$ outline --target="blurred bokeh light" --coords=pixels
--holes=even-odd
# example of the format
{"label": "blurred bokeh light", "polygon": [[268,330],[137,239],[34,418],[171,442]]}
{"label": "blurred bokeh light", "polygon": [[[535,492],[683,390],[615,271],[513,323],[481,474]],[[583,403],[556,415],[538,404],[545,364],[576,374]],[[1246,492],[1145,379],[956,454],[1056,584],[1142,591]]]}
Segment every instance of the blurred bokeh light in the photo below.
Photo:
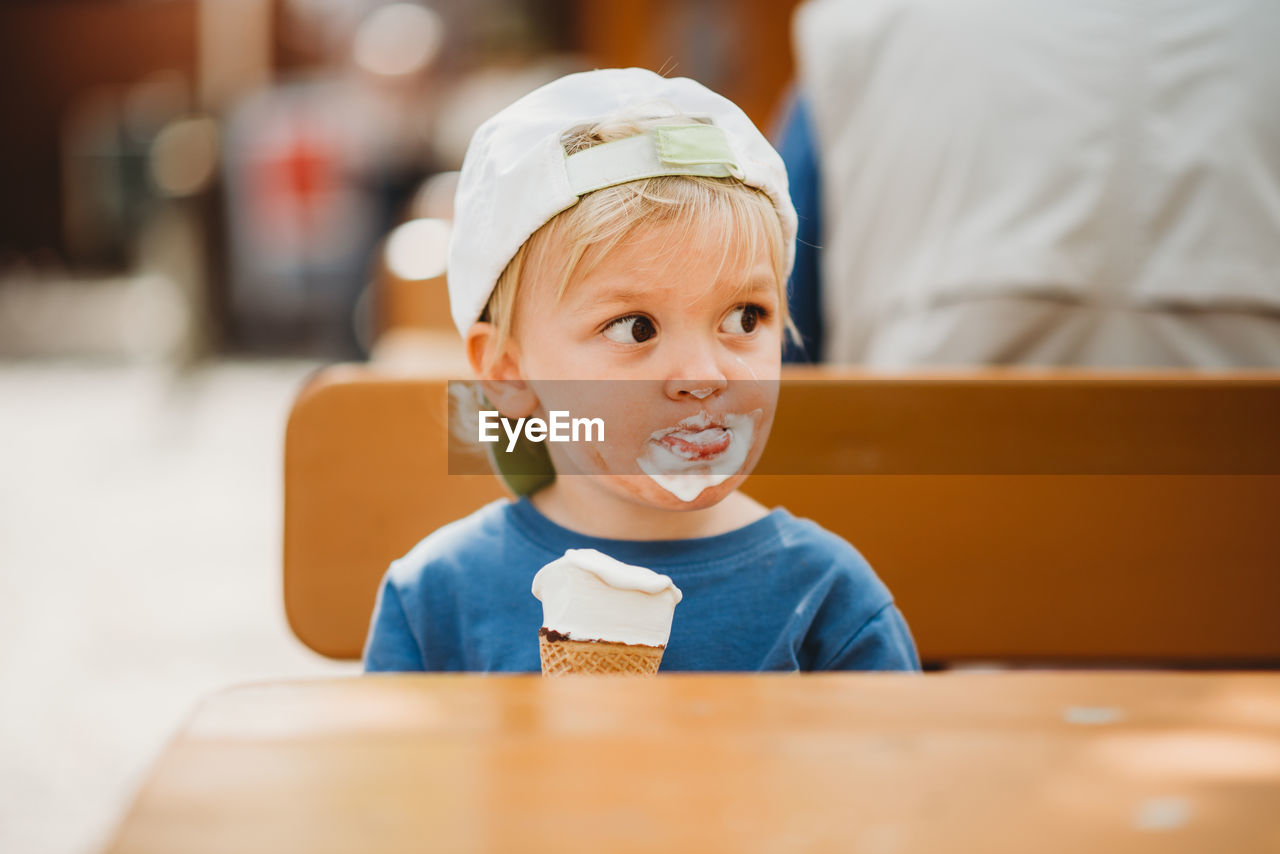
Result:
{"label": "blurred bokeh light", "polygon": [[387,266],[393,274],[407,280],[421,281],[444,275],[447,265],[450,224],[440,219],[414,219],[399,225],[388,238],[385,249]]}
{"label": "blurred bokeh light", "polygon": [[374,10],[357,26],[353,48],[353,58],[359,66],[371,72],[391,77],[416,73],[426,68],[435,58],[443,39],[442,24],[438,15],[428,8],[410,3],[397,2]]}

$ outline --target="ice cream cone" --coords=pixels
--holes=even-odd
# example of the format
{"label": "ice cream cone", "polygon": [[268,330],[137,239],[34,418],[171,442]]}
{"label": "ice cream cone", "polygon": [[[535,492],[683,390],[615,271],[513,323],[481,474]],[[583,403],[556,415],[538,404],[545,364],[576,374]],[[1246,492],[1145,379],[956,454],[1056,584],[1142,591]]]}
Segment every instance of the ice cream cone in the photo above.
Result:
{"label": "ice cream cone", "polygon": [[594,549],[570,549],[560,558],[542,567],[532,581],[532,592],[543,604],[544,619],[538,635],[542,675],[585,674],[619,674],[656,675],[670,637],[674,608],[683,596],[670,578],[646,568],[622,563]]}
{"label": "ice cream cone", "polygon": [[611,674],[656,675],[665,650],[665,646],[651,646],[603,641],[577,641],[564,638],[551,639],[545,631],[539,633],[539,648],[543,676],[578,674]]}

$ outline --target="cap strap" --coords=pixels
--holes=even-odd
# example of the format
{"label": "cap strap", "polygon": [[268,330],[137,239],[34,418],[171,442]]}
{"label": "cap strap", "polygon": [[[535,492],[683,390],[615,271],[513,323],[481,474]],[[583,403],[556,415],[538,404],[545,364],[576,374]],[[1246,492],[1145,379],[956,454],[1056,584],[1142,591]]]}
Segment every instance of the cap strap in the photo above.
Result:
{"label": "cap strap", "polygon": [[602,188],[645,178],[666,175],[686,175],[710,177],[742,177],[742,172],[734,159],[727,136],[722,129],[713,125],[692,124],[688,125],[659,127],[642,134],[591,147],[566,157],[565,168],[572,191],[579,196]]}

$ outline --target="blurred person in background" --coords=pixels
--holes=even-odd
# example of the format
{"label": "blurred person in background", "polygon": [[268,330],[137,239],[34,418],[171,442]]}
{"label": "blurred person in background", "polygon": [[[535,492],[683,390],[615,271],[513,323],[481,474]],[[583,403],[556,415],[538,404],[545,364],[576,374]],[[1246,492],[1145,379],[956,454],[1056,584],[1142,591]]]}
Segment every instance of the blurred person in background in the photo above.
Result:
{"label": "blurred person in background", "polygon": [[312,54],[308,66],[249,96],[234,108],[228,121],[227,200],[231,243],[232,307],[244,340],[255,350],[300,334],[312,336],[310,348],[348,358],[368,351],[372,342],[364,297],[369,279],[376,276],[376,252],[383,237],[411,211],[415,191],[430,176],[458,168],[471,131],[491,114],[562,71],[548,56],[552,47],[523,4],[509,0],[410,2],[291,0],[281,34],[299,52]]}
{"label": "blurred person in background", "polygon": [[783,126],[779,148],[786,160],[801,224],[791,310],[806,342],[788,358],[895,368],[929,365],[1033,365],[1220,368],[1280,365],[1280,52],[1280,3],[1236,0],[1208,4],[1177,0],[1139,4],[1054,0],[813,0],[797,10],[793,31],[800,86]]}
{"label": "blurred person in background", "polygon": [[342,7],[316,2],[294,2],[285,7],[284,36],[309,47],[311,61],[236,103],[227,121],[227,219],[230,239],[231,307],[242,342],[256,350],[283,344],[349,358],[361,350],[352,316],[376,246],[417,182],[433,168],[428,143],[437,77],[433,72],[445,37],[443,20],[431,7],[416,3],[353,3]]}

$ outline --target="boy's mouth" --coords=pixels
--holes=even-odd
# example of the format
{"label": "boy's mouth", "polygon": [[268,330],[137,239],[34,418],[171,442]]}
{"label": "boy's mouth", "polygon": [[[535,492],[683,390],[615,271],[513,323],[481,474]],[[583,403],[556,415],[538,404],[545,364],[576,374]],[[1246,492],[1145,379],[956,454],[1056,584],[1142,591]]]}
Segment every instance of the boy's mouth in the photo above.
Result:
{"label": "boy's mouth", "polygon": [[722,423],[704,411],[684,419],[670,429],[655,432],[650,439],[677,457],[690,462],[710,461],[724,453],[733,441],[732,432]]}
{"label": "boy's mouth", "polygon": [[670,432],[657,441],[677,456],[690,461],[703,461],[715,458],[727,450],[732,440],[731,432],[722,427],[712,427],[695,431],[682,430]]}

